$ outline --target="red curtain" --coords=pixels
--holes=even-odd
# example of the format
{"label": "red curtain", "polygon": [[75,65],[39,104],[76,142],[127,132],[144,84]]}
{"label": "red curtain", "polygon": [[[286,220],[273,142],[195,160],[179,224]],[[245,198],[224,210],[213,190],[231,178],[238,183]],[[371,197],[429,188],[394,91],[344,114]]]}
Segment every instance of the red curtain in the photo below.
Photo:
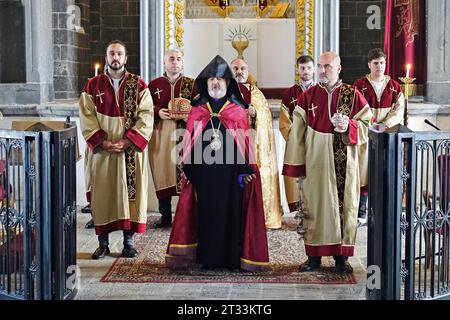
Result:
{"label": "red curtain", "polygon": [[426,84],[426,13],[425,0],[386,0],[386,18],[384,48],[387,55],[387,64],[386,73],[396,80],[400,77],[404,77],[406,73],[406,65],[411,63],[410,77],[416,78],[416,84],[422,85]]}

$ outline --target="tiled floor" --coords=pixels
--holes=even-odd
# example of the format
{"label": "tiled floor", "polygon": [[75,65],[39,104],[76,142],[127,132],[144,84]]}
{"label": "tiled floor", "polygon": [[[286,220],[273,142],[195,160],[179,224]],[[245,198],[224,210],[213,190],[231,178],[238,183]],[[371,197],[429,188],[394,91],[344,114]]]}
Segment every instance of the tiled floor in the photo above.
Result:
{"label": "tiled floor", "polygon": [[[329,300],[348,300],[365,299],[366,257],[367,227],[358,229],[356,256],[350,258],[350,262],[354,268],[357,285],[307,285],[285,284],[250,284],[246,283],[238,284],[184,284],[168,284],[146,283],[142,284],[126,283],[104,283],[100,282],[101,277],[105,274],[115,260],[115,257],[108,257],[99,261],[90,260],[90,256],[97,246],[97,240],[93,230],[84,229],[85,224],[91,216],[84,214],[78,214],[78,264],[81,270],[81,284],[77,298],[85,300],[108,299],[133,300],[143,299],[160,300],[196,300],[200,299],[209,300],[263,300],[267,299],[278,300]],[[120,232],[115,232],[110,235],[110,250],[119,254],[122,248],[122,236]]]}

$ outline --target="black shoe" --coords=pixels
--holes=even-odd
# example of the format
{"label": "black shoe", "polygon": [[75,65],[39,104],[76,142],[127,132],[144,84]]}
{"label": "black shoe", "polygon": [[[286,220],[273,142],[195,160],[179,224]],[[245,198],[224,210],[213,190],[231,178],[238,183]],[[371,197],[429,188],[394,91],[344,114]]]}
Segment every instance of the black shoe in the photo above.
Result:
{"label": "black shoe", "polygon": [[125,258],[134,258],[138,256],[139,254],[136,249],[135,249],[132,247],[124,247],[122,251],[122,255],[121,256]]}
{"label": "black shoe", "polygon": [[336,261],[335,267],[337,271],[337,272],[350,274],[353,273],[353,269],[349,262],[347,261]]}
{"label": "black shoe", "polygon": [[321,257],[309,257],[307,261],[300,265],[299,270],[299,272],[309,272],[313,271],[317,269],[321,266]]}
{"label": "black shoe", "polygon": [[161,218],[153,224],[153,227],[156,228],[161,228],[168,227],[172,226],[171,216],[169,219],[161,217],[163,218]]}
{"label": "black shoe", "polygon": [[92,259],[97,260],[102,259],[108,254],[110,254],[110,250],[109,250],[108,246],[104,246],[100,245],[92,255]]}
{"label": "black shoe", "polygon": [[91,220],[86,223],[85,228],[88,229],[93,229],[95,226],[92,218]]}
{"label": "black shoe", "polygon": [[81,209],[81,212],[84,213],[91,214],[92,212],[91,205],[89,204],[87,205]]}

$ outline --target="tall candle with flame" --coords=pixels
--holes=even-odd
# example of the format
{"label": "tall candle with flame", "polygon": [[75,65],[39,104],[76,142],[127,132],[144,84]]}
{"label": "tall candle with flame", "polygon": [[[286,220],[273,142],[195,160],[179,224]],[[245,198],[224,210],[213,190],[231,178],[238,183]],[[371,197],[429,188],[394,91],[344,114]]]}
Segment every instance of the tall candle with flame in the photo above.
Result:
{"label": "tall candle with flame", "polygon": [[95,66],[95,76],[98,76],[98,73],[100,66],[101,65],[97,64]]}

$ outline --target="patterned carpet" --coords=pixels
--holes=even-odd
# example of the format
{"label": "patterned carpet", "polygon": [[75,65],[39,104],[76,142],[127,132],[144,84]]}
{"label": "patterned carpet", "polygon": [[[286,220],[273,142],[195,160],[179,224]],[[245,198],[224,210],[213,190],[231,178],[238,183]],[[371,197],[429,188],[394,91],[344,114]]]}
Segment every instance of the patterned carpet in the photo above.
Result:
{"label": "patterned carpet", "polygon": [[146,233],[135,237],[135,247],[141,254],[135,259],[118,258],[100,281],[105,282],[148,283],[279,283],[302,284],[356,284],[354,274],[344,274],[335,272],[333,259],[329,257],[322,257],[322,267],[316,272],[298,273],[298,265],[306,259],[303,243],[298,240],[298,235],[295,231],[296,227],[295,218],[284,219],[282,229],[268,231],[270,261],[272,270],[268,272],[252,273],[241,271],[217,270],[203,270],[199,267],[194,267],[188,270],[174,272],[164,266],[164,257],[171,229],[154,229],[150,227],[157,218],[156,216],[150,216]]}

